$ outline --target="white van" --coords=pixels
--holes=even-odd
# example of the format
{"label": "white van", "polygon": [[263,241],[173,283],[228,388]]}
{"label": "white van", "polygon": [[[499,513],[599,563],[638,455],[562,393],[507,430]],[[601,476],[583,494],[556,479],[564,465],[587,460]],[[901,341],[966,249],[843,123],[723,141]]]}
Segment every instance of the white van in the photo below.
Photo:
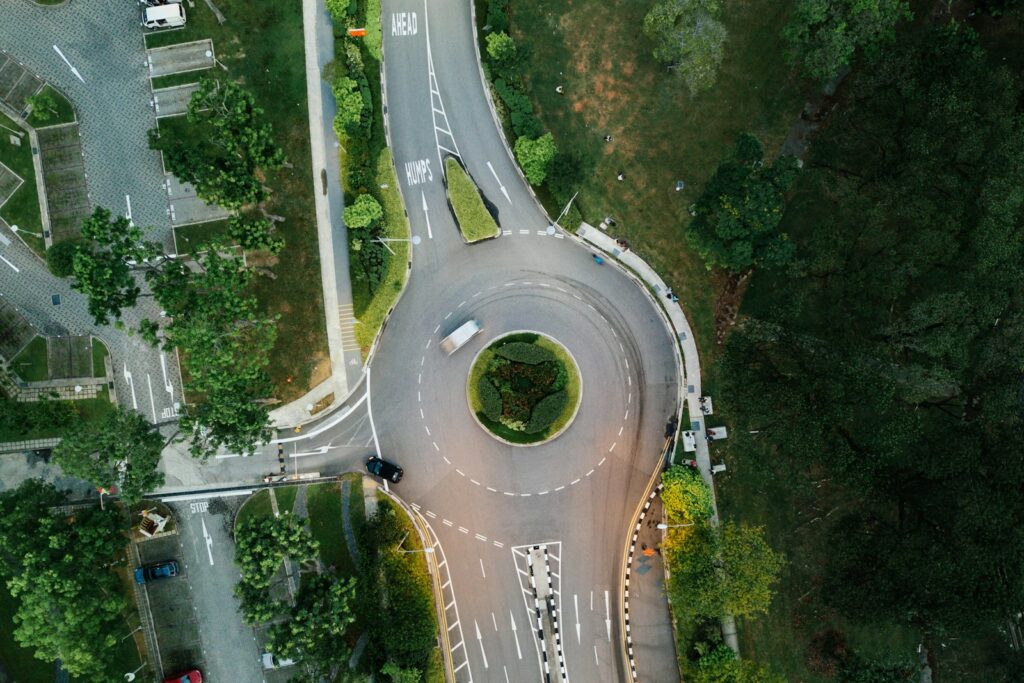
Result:
{"label": "white van", "polygon": [[168,4],[144,7],[142,25],[148,29],[154,29],[184,27],[186,21],[186,16],[183,3],[172,3]]}
{"label": "white van", "polygon": [[473,337],[481,331],[481,325],[475,320],[469,320],[463,324],[443,340],[440,345],[441,349],[445,351],[448,355],[451,355],[465,344]]}

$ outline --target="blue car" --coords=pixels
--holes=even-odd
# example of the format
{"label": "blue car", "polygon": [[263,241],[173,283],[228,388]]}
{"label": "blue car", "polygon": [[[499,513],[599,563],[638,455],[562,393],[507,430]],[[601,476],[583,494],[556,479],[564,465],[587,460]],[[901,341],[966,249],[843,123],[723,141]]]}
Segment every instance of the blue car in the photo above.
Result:
{"label": "blue car", "polygon": [[179,571],[179,567],[177,561],[169,560],[152,564],[137,568],[134,574],[136,582],[141,585],[156,580],[170,578],[177,576]]}

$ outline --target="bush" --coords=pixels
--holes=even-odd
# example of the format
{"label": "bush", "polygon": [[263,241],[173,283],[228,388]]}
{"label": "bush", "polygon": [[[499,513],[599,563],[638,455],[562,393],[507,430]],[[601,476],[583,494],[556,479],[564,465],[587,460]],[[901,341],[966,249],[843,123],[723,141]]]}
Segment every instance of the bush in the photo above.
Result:
{"label": "bush", "polygon": [[498,78],[493,81],[495,89],[508,110],[513,132],[518,137],[526,136],[532,138],[540,136],[543,132],[543,128],[539,120],[534,114],[532,104],[528,96],[515,87],[510,85],[503,78]]}
{"label": "bush", "polygon": [[335,79],[331,86],[337,103],[337,114],[334,121],[335,132],[341,137],[358,136],[362,130],[365,103],[357,81],[347,76],[342,76]]}
{"label": "bush", "polygon": [[515,74],[519,56],[515,42],[506,32],[502,31],[488,34],[486,38],[486,50],[488,58],[495,69],[501,75],[507,76]]}
{"label": "bush", "polygon": [[515,156],[530,184],[538,187],[544,183],[557,151],[552,135],[548,133],[534,140],[524,136],[517,139],[514,146]]}
{"label": "bush", "polygon": [[455,214],[461,232],[465,240],[470,243],[499,236],[500,229],[484,203],[477,186],[454,158],[447,158],[445,162],[448,196]]}
{"label": "bush", "polygon": [[508,0],[489,0],[486,21],[487,26],[489,26],[491,31],[498,32],[503,32],[508,30],[509,24],[507,13],[507,8]]}
{"label": "bush", "polygon": [[344,208],[343,217],[346,226],[351,229],[372,229],[378,225],[383,216],[383,210],[380,204],[371,194],[361,194],[356,199],[354,203]]}
{"label": "bush", "polygon": [[502,399],[498,390],[490,380],[485,375],[479,379],[478,392],[482,410],[487,418],[495,422],[500,421],[502,414]]}
{"label": "bush", "polygon": [[74,255],[80,244],[80,240],[66,240],[55,244],[46,251],[46,257],[47,265],[52,274],[62,278],[71,276],[73,271],[73,263]]}
{"label": "bush", "polygon": [[535,434],[543,431],[548,428],[561,416],[566,404],[568,396],[566,391],[562,390],[545,397],[534,406],[530,419],[525,428],[526,433]]}
{"label": "bush", "polygon": [[509,342],[495,349],[496,354],[511,361],[524,363],[534,365],[544,362],[554,360],[554,354],[548,350],[533,344],[522,342]]}

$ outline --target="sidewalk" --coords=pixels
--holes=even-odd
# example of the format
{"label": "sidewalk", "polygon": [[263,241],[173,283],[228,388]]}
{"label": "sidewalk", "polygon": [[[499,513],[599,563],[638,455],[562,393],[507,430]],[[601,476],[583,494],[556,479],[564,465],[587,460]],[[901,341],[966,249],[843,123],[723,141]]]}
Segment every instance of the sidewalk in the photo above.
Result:
{"label": "sidewalk", "polygon": [[[705,429],[704,416],[699,403],[701,392],[701,381],[699,356],[690,325],[679,302],[673,302],[667,295],[669,288],[656,272],[641,258],[631,251],[624,251],[609,234],[584,222],[575,232],[578,236],[618,261],[636,278],[648,287],[669,319],[682,351],[685,389],[683,393],[690,422],[689,429],[703,435]],[[697,438],[695,457],[700,474],[710,489],[715,511],[711,523],[717,525],[719,521],[717,508],[716,495],[711,468],[710,455],[706,439]],[[727,645],[739,655],[739,648],[734,619],[730,615],[722,618],[723,635]]]}
{"label": "sidewalk", "polygon": [[670,660],[655,654],[668,650],[675,651],[675,635],[665,592],[666,572],[660,549],[664,534],[655,526],[663,519],[661,496],[655,496],[644,516],[630,565],[629,595],[630,599],[630,627],[635,657],[642,665],[639,675],[640,680],[659,681],[679,680],[679,670],[674,658]]}

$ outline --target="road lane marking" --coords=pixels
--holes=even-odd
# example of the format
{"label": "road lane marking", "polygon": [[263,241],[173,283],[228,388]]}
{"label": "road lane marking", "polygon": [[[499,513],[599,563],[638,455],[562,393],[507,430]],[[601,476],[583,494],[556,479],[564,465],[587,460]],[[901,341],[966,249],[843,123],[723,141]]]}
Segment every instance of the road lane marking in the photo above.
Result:
{"label": "road lane marking", "polygon": [[608,590],[605,590],[604,593],[606,612],[606,617],[605,621],[607,634],[607,638],[610,643],[611,639],[611,622],[610,615],[609,594]]}
{"label": "road lane marking", "polygon": [[574,600],[575,616],[575,624],[578,643],[579,645],[581,642],[581,626],[579,618],[578,601],[578,594],[573,595]]}
{"label": "road lane marking", "polygon": [[518,639],[516,622],[515,621],[513,613],[510,608],[510,614],[511,628],[515,640],[518,659],[522,659],[523,657]]}
{"label": "road lane marking", "polygon": [[201,520],[202,530],[206,545],[208,554],[209,562],[212,567],[214,565],[214,561],[212,553],[213,540],[209,533],[205,524],[205,516]]}
{"label": "road lane marking", "polygon": [[422,207],[424,212],[424,216],[426,221],[428,234],[428,238],[432,240],[432,232],[430,223],[429,218],[429,213],[428,206],[426,201],[424,192],[421,190]]}
{"label": "road lane marking", "polygon": [[482,636],[477,622],[474,618],[474,625],[483,660],[484,665],[485,669],[489,668],[488,661],[484,649],[482,641]]}
{"label": "road lane marking", "polygon": [[20,273],[20,269],[16,266],[10,261],[6,258],[2,256],[0,256],[0,261],[1,259],[5,263],[17,273]]}
{"label": "road lane marking", "polygon": [[[486,578],[486,574],[482,558],[479,559],[480,567],[483,578]],[[495,630],[497,630],[497,627],[495,623]],[[493,617],[493,612],[492,615]]]}
{"label": "road lane marking", "polygon": [[70,69],[75,76],[84,84],[85,80],[84,79],[79,72],[68,60],[58,46],[54,44],[52,47],[56,51],[59,56],[65,63]]}
{"label": "road lane marking", "polygon": [[512,201],[507,190],[500,180],[497,174],[490,161],[488,161],[487,165],[498,184],[501,191],[510,204],[512,204]]}
{"label": "road lane marking", "polygon": [[127,368],[126,362],[124,365],[123,373],[125,380],[128,384],[131,392],[132,398],[133,409],[138,411],[136,396],[133,383],[132,374]]}

